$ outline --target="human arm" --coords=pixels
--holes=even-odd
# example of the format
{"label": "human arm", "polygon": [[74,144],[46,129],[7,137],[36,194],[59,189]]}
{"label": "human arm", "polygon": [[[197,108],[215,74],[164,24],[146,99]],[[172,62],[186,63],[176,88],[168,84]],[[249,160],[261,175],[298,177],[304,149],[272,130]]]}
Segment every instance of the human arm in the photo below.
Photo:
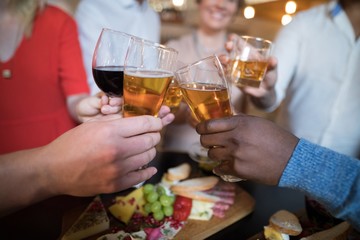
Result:
{"label": "human arm", "polygon": [[65,133],[48,145],[38,148],[16,152],[0,156],[0,196],[2,200],[0,204],[0,216],[53,196],[65,194],[75,196],[91,196],[101,193],[109,193],[122,190],[148,179],[156,173],[156,169],[152,167],[140,170],[139,168],[149,163],[154,157],[156,153],[155,147],[160,141],[160,131],[164,125],[168,123],[171,116],[165,111],[161,113],[162,119],[149,116],[126,118],[115,117],[114,115],[105,116],[82,124]]}
{"label": "human arm", "polygon": [[232,117],[207,121],[198,125],[197,130],[201,137],[201,142],[205,147],[218,146],[214,148],[210,148],[208,152],[209,157],[217,161],[228,160],[227,164],[219,166],[216,172],[233,174],[245,179],[253,180],[261,183],[283,187],[287,187],[304,192],[322,204],[333,214],[339,218],[346,219],[359,229],[360,221],[360,200],[360,161],[303,140],[284,130],[272,122],[261,118],[241,114]]}
{"label": "human arm", "polygon": [[335,217],[349,221],[355,227],[360,230],[360,161],[358,160],[317,145],[311,143],[301,138],[293,153],[280,179],[279,186],[284,187],[288,187],[303,192],[307,194],[327,208]]}

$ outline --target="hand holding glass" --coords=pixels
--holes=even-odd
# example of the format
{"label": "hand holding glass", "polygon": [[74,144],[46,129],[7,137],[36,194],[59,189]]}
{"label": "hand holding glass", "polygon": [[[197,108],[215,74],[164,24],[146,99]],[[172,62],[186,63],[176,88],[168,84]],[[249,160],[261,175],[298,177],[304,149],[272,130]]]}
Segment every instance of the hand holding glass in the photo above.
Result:
{"label": "hand holding glass", "polygon": [[248,36],[241,36],[234,39],[233,42],[234,43],[232,51],[230,53],[230,62],[228,65],[228,74],[233,83],[239,87],[249,86],[258,88],[265,75],[267,69],[268,61],[270,56],[272,43],[270,41],[260,38]]}
{"label": "hand holding glass", "polygon": [[[179,69],[175,74],[184,98],[197,120],[201,122],[206,120],[225,117],[233,115],[230,99],[229,87],[221,64],[217,56],[211,56]],[[223,180],[232,182],[244,180],[231,175],[219,175]],[[226,159],[219,164],[224,164]],[[222,146],[213,146],[217,148]],[[212,171],[218,175],[214,170]]]}
{"label": "hand holding glass", "polygon": [[160,44],[137,38],[132,38],[130,46],[125,60],[124,77],[124,102],[123,111],[124,117],[128,117],[142,115],[148,115],[157,116],[159,110],[165,97],[165,94],[173,78],[177,59],[177,51],[171,48],[166,47]]}

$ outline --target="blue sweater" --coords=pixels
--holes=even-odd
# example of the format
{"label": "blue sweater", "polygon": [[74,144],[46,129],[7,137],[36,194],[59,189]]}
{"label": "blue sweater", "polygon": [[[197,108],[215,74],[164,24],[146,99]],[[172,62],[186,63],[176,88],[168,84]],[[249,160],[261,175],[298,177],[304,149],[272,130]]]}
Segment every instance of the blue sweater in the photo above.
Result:
{"label": "blue sweater", "polygon": [[301,138],[284,171],[278,186],[286,187],[301,191],[305,193],[326,207],[328,211],[338,218],[346,220],[358,230],[360,230],[360,160],[343,155],[331,150],[309,142]]}

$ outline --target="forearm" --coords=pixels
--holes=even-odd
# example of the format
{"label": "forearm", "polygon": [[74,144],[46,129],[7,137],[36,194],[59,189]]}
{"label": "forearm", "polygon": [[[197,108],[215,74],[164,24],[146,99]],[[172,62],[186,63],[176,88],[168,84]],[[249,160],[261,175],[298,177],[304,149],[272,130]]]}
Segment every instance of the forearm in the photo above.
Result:
{"label": "forearm", "polygon": [[250,97],[251,101],[257,108],[268,111],[272,111],[278,106],[275,106],[276,102],[276,95],[274,87],[273,89],[269,90],[269,92],[268,93],[261,97],[256,97],[252,96]]}
{"label": "forearm", "polygon": [[43,152],[42,148],[20,151],[0,156],[0,199],[1,197],[0,206],[0,217],[52,196],[46,176],[48,173],[46,166],[46,161],[50,161],[52,159],[44,158],[42,152]]}
{"label": "forearm", "polygon": [[308,142],[302,139],[296,148],[280,180],[279,186],[288,187],[299,190],[304,192],[322,204],[336,217],[347,220],[355,226],[359,231],[360,227],[360,161]]}

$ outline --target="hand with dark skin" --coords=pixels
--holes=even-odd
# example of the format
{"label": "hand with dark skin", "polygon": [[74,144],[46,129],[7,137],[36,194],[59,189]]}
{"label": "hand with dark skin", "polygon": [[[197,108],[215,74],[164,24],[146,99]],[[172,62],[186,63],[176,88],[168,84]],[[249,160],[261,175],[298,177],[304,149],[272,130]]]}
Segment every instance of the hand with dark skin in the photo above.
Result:
{"label": "hand with dark skin", "polygon": [[277,185],[288,162],[299,140],[297,137],[286,131],[270,121],[258,117],[241,114],[231,117],[206,121],[197,125],[196,130],[201,135],[200,139],[203,146],[209,149],[208,156],[212,159],[222,163],[214,169],[217,174],[231,174],[246,179],[270,185]]}

